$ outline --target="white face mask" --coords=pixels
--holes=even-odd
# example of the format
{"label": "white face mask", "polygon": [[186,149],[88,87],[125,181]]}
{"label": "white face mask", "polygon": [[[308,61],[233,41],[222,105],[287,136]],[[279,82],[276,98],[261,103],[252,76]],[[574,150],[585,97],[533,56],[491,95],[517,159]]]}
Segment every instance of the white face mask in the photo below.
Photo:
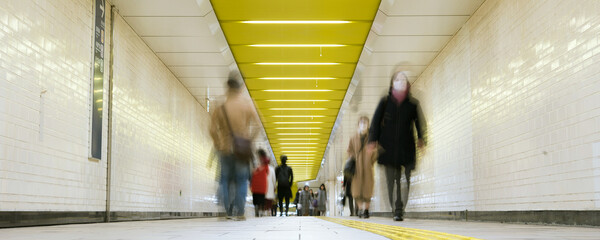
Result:
{"label": "white face mask", "polygon": [[364,133],[367,129],[367,124],[363,122],[360,122],[358,126],[358,132],[360,133]]}
{"label": "white face mask", "polygon": [[394,80],[393,85],[393,89],[396,91],[405,91],[406,89],[406,80],[404,79],[397,79],[399,80]]}

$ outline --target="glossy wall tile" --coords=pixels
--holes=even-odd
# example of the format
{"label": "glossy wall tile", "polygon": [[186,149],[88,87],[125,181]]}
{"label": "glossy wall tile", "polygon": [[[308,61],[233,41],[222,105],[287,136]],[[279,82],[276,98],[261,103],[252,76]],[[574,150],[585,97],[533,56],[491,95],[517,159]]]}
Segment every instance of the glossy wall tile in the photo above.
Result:
{"label": "glossy wall tile", "polygon": [[[600,140],[600,1],[553,0],[545,1],[488,0],[481,6],[411,87],[412,94],[419,100],[427,121],[427,148],[419,153],[417,169],[413,172],[407,211],[464,211],[551,210],[598,210],[598,168],[600,159],[594,148]],[[376,167],[376,184],[372,207],[373,211],[386,212],[390,210],[383,170]],[[360,113],[348,109],[345,113],[341,130],[335,137],[343,139],[343,143],[329,150],[344,153]],[[343,156],[335,161],[346,161]],[[377,103],[364,103],[373,105],[373,111]]]}
{"label": "glossy wall tile", "polygon": [[[105,211],[106,204],[107,161],[106,157],[108,116],[104,110],[103,157],[100,161],[88,160],[90,108],[92,43],[92,0],[48,1],[6,0],[0,2],[0,211]],[[216,163],[210,167],[208,162],[212,144],[208,134],[208,113],[119,15],[115,16],[114,61],[114,81],[112,141],[111,211],[169,212],[216,212],[215,197],[215,181]],[[107,2],[105,62],[110,58],[110,1]],[[108,99],[108,63],[105,72],[104,99]],[[102,109],[108,109],[107,100]]]}

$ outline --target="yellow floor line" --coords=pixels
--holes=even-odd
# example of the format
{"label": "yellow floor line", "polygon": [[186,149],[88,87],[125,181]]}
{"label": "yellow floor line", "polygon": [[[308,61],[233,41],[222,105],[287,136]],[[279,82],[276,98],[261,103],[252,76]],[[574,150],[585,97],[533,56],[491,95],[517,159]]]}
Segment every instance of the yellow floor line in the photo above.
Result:
{"label": "yellow floor line", "polygon": [[387,237],[393,240],[402,239],[429,240],[429,239],[450,240],[478,240],[475,238],[446,233],[433,231],[418,229],[408,228],[397,226],[387,225],[353,220],[349,220],[327,217],[318,217],[321,219],[340,224],[346,226],[370,232]]}

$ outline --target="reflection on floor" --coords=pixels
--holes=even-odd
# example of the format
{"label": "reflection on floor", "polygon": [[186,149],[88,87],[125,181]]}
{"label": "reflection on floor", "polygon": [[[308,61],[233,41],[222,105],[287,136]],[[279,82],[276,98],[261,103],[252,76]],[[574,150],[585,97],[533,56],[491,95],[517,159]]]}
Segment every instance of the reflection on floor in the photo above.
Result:
{"label": "reflection on floor", "polygon": [[[108,223],[68,225],[20,228],[0,229],[0,240],[21,240],[40,239],[49,240],[88,239],[93,240],[142,239],[146,240],[165,239],[174,239],[178,240],[191,239],[225,239],[268,240],[273,239],[296,240],[324,239],[329,240],[376,239],[389,239],[380,235],[314,217],[265,217],[261,218],[250,218],[245,221],[235,221],[212,218]],[[402,222],[395,222],[390,219],[373,217],[366,220],[347,217],[335,218],[335,221],[350,220],[356,227],[362,224],[351,221],[362,221],[375,224],[382,224],[406,228],[421,229],[482,239],[600,239],[600,228],[527,225],[492,223],[448,221],[418,220],[408,219]],[[414,239],[437,239],[431,235],[410,237]],[[407,239],[407,237],[391,237],[395,239]]]}

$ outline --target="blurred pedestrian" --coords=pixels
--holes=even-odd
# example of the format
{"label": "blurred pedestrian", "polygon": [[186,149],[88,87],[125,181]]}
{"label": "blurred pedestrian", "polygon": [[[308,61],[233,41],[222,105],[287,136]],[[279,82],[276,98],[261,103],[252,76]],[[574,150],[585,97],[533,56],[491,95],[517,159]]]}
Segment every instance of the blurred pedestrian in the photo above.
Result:
{"label": "blurred pedestrian", "polygon": [[311,205],[313,200],[311,190],[309,190],[309,186],[307,185],[305,185],[303,190],[301,193],[299,203],[300,208],[301,216],[309,216],[310,212]]}
{"label": "blurred pedestrian", "polygon": [[[262,160],[267,166],[269,170],[267,177],[267,191],[265,195],[265,206],[266,206],[265,210],[270,211],[273,216],[273,206],[276,202],[275,200],[276,196],[275,193],[276,177],[274,168],[270,165],[270,158],[265,154],[267,153],[263,151],[262,153],[259,153],[259,158],[263,159]],[[274,210],[276,215],[277,208],[275,204]]]}
{"label": "blurred pedestrian", "polygon": [[296,216],[300,216],[301,215],[299,206],[301,193],[302,192],[302,188],[298,188],[298,190],[297,191],[293,202],[296,207]]}
{"label": "blurred pedestrian", "polygon": [[369,209],[371,198],[373,194],[374,179],[373,166],[377,159],[375,151],[371,152],[366,151],[365,146],[367,145],[369,120],[367,116],[360,116],[358,123],[358,131],[350,140],[348,150],[348,154],[355,159],[355,173],[351,181],[353,183],[351,187],[351,192],[355,201],[356,201],[358,208],[358,217],[370,218]]}
{"label": "blurred pedestrian", "polygon": [[[373,152],[377,151],[378,143],[381,148],[378,155],[378,163],[384,165],[386,174],[389,201],[395,221],[402,221],[406,203],[402,204],[401,187],[401,176],[403,168],[407,183],[407,195],[410,185],[410,177],[411,171],[415,168],[416,158],[415,140],[413,124],[416,130],[418,140],[416,145],[420,148],[424,145],[423,136],[418,118],[419,106],[411,101],[409,91],[410,85],[407,77],[404,72],[396,72],[392,77],[388,94],[387,96],[381,99],[375,111],[370,129],[368,151]],[[394,186],[396,186],[396,195],[394,196]]]}
{"label": "blurred pedestrian", "polygon": [[350,216],[354,216],[356,215],[355,208],[355,203],[354,203],[351,191],[352,182],[352,178],[353,177],[344,175],[342,186],[343,197],[342,202],[342,206],[345,206],[347,200],[349,205],[350,215]]}
{"label": "blurred pedestrian", "polygon": [[276,168],[275,172],[277,179],[277,189],[280,211],[281,212],[280,216],[283,216],[284,212],[283,201],[285,198],[285,215],[288,216],[289,201],[292,196],[291,189],[293,182],[293,173],[292,168],[286,165],[287,160],[287,156],[282,154],[281,158],[281,165]]}
{"label": "blurred pedestrian", "polygon": [[[255,207],[255,217],[259,217],[263,215],[265,210],[270,208],[271,203],[274,198],[274,174],[269,173],[274,170],[269,165],[270,160],[263,149],[258,150],[259,161],[260,161],[259,165],[253,172],[250,185],[253,197],[253,203]],[[268,198],[271,201],[267,201]]]}
{"label": "blurred pedestrian", "polygon": [[[244,213],[244,209],[248,186],[248,180],[250,176],[250,168],[252,152],[250,144],[252,140],[258,132],[258,118],[255,108],[250,99],[242,95],[242,86],[240,82],[231,76],[227,82],[227,90],[225,102],[218,106],[211,115],[210,134],[219,157],[221,169],[221,177],[219,180],[220,198],[225,209],[228,220],[236,216],[236,220],[245,220]],[[230,192],[230,185],[233,185],[234,190]],[[236,196],[232,201],[232,195]]]}
{"label": "blurred pedestrian", "polygon": [[321,184],[317,193],[317,197],[316,216],[326,216],[327,192],[324,184]]}

